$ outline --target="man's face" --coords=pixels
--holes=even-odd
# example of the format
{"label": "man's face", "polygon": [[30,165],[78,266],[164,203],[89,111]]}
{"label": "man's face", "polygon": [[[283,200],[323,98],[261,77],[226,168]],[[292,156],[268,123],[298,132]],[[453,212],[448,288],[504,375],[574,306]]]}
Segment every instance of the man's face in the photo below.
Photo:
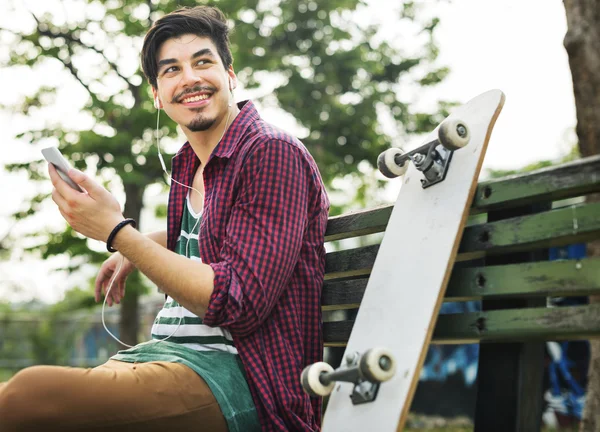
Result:
{"label": "man's face", "polygon": [[157,89],[153,89],[155,97],[159,97],[161,105],[169,117],[183,127],[195,132],[209,130],[213,125],[217,124],[226,116],[230,99],[230,80],[233,87],[236,78],[232,68],[225,69],[214,44],[209,38],[186,34],[177,38],[169,39],[163,43],[157,54],[158,66]]}

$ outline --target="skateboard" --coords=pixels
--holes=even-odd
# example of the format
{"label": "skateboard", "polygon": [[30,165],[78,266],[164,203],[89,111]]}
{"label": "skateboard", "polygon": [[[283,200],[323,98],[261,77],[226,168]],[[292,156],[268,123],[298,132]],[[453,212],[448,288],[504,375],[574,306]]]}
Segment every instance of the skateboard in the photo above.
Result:
{"label": "skateboard", "polygon": [[402,176],[402,185],[383,237],[345,352],[342,365],[336,370],[321,361],[305,368],[300,378],[303,389],[312,396],[330,396],[323,422],[323,432],[376,430],[380,432],[402,431],[405,423],[460,243],[491,132],[506,98],[500,90],[491,90],[476,97],[458,108],[426,137],[423,145],[409,152],[394,148],[386,150],[377,159],[381,173],[390,178]]}

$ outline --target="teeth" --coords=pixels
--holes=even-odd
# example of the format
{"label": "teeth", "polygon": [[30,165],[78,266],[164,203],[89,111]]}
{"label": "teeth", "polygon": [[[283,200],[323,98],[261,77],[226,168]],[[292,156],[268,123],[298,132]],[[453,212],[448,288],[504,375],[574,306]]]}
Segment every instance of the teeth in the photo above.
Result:
{"label": "teeth", "polygon": [[187,98],[182,101],[184,103],[189,103],[196,102],[198,101],[207,99],[209,96],[205,94],[203,95],[196,96],[189,98]]}

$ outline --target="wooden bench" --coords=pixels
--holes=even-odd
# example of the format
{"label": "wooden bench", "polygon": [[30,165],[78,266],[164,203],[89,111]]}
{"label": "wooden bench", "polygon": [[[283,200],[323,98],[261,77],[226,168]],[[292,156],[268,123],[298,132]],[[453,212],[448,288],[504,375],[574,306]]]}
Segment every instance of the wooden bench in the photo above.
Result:
{"label": "wooden bench", "polygon": [[[432,344],[480,344],[475,421],[475,431],[535,431],[540,429],[541,421],[545,341],[585,339],[600,336],[600,304],[548,308],[548,298],[594,295],[600,293],[600,258],[548,261],[548,248],[600,239],[600,202],[584,203],[584,196],[600,191],[600,157],[592,157],[525,174],[483,182],[478,185],[467,226],[462,239],[457,260],[445,296],[446,302],[481,301],[481,312],[438,316]],[[393,205],[329,218],[326,240],[334,251],[328,253],[322,300],[324,315],[324,338],[326,347],[345,347],[378,249],[378,243],[384,233]],[[417,285],[412,295],[419,296]]]}

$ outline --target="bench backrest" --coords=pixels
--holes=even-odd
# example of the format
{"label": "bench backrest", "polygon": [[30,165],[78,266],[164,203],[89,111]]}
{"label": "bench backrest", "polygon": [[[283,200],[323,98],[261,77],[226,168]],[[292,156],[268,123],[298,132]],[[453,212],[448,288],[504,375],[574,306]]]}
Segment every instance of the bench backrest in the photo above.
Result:
{"label": "bench backrest", "polygon": [[[469,220],[462,239],[456,264],[446,292],[445,302],[477,300],[512,299],[539,299],[536,306],[544,306],[546,297],[586,296],[600,293],[600,258],[548,261],[547,248],[569,245],[600,239],[600,202],[585,202],[584,196],[600,191],[600,157],[592,157],[525,174],[483,182],[478,185]],[[530,307],[531,302],[522,302],[523,307],[439,316],[432,343],[471,343],[475,342],[578,339],[600,335],[600,304],[554,308]],[[378,248],[378,243],[328,252],[322,301],[324,312],[324,337],[326,346],[344,346],[352,329],[354,315],[359,307]],[[384,232],[393,206],[379,208],[329,218],[325,241],[330,242]],[[347,313],[334,314],[326,312],[344,309]],[[414,287],[414,295],[418,295],[418,287]]]}

